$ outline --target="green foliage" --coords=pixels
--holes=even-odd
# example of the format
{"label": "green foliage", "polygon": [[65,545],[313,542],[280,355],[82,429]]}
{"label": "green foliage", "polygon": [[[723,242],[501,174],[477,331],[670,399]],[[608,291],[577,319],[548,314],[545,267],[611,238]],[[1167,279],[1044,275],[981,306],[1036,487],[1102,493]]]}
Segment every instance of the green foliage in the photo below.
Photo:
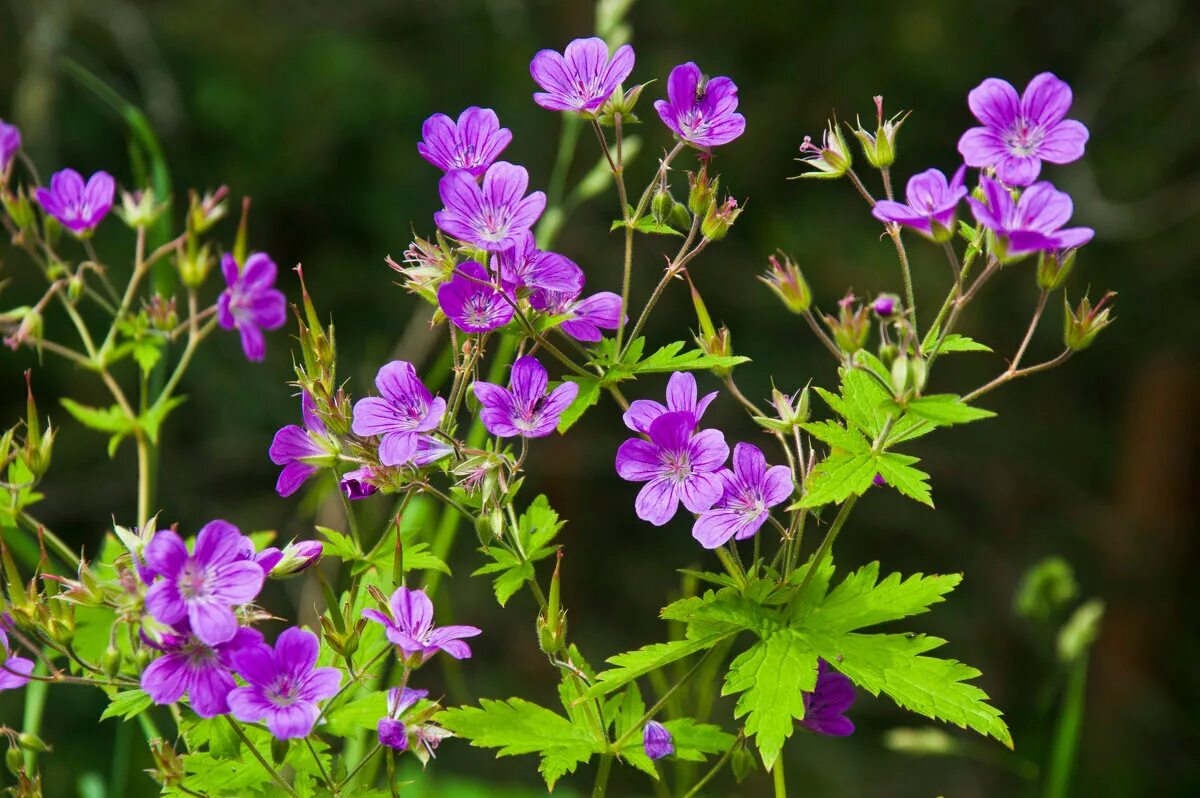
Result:
{"label": "green foliage", "polygon": [[707,650],[718,642],[735,633],[738,629],[732,628],[710,633],[695,638],[647,645],[639,649],[610,657],[607,662],[615,667],[598,674],[598,681],[585,694],[585,698],[596,698],[612,692],[640,677],[693,654]]}
{"label": "green foliage", "polygon": [[533,563],[549,557],[556,549],[552,542],[565,523],[550,506],[547,497],[539,494],[518,519],[515,551],[498,544],[480,549],[484,554],[491,557],[493,561],[477,569],[472,575],[496,574],[493,585],[497,600],[503,607],[526,581],[534,577]]}
{"label": "green foliage", "polygon": [[151,697],[143,690],[137,689],[118,692],[114,695],[100,717],[101,721],[113,717],[118,717],[128,721],[152,705]]}
{"label": "green foliage", "polygon": [[722,695],[740,694],[734,712],[735,718],[745,717],[744,725],[747,735],[753,735],[765,767],[770,770],[777,759],[785,741],[793,732],[793,720],[803,719],[805,710],[802,691],[810,691],[815,687],[817,672],[817,655],[798,632],[789,628],[783,628],[760,641],[736,658],[731,664],[722,689]]}

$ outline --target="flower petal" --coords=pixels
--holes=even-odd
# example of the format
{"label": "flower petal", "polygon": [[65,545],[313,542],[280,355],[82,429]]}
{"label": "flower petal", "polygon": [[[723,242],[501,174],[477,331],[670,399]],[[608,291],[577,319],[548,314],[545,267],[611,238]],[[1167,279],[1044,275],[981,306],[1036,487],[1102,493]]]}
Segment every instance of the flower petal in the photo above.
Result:
{"label": "flower petal", "polygon": [[638,517],[656,526],[662,526],[672,519],[678,510],[679,496],[676,484],[667,478],[657,478],[650,481],[640,490],[635,503],[635,510]]}
{"label": "flower petal", "polygon": [[968,106],[978,120],[988,127],[1004,130],[1015,122],[1020,112],[1021,102],[1015,88],[1006,81],[994,78],[988,78],[968,94]]}
{"label": "flower petal", "polygon": [[1027,85],[1021,99],[1020,109],[1021,115],[1028,123],[1048,128],[1054,126],[1064,118],[1072,103],[1072,92],[1069,85],[1050,72],[1044,72],[1034,77]]}

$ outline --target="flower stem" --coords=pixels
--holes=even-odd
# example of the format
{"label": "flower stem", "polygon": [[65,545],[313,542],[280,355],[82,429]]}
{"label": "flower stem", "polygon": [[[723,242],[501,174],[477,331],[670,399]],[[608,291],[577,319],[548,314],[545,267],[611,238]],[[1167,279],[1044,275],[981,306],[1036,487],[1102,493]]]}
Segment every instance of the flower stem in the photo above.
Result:
{"label": "flower stem", "polygon": [[712,767],[697,782],[688,792],[684,794],[683,798],[694,798],[705,785],[714,778],[727,763],[730,759],[733,753],[741,743],[743,738],[740,733],[734,741]]}
{"label": "flower stem", "polygon": [[260,764],[283,789],[286,793],[294,798],[300,798],[296,792],[265,758],[249,738],[240,724],[229,715],[223,715],[227,721],[243,742],[247,748]]}
{"label": "flower stem", "polygon": [[600,760],[592,793],[592,798],[604,798],[606,792],[607,784],[612,764],[613,758],[613,754],[603,754]]}
{"label": "flower stem", "polygon": [[663,694],[660,698],[643,716],[638,722],[625,731],[610,747],[615,752],[619,751],[623,744],[634,734],[640,732],[646,723],[654,718],[669,701],[676,691],[687,684],[716,650],[715,644],[673,685]]}
{"label": "flower stem", "polygon": [[773,774],[774,792],[775,798],[787,798],[787,792],[785,780],[785,770],[782,757],[776,760],[772,770]]}
{"label": "flower stem", "polygon": [[812,563],[806,572],[795,594],[796,597],[802,595],[814,577],[821,563],[831,550],[834,543],[859,497],[852,494],[842,505],[833,523],[812,559]]}

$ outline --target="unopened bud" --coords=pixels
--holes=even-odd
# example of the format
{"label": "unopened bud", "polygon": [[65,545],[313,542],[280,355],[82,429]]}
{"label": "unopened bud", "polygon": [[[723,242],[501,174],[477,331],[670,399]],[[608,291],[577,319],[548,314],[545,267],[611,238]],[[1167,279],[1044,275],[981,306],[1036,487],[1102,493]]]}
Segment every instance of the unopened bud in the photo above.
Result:
{"label": "unopened bud", "polygon": [[0,192],[0,200],[13,224],[20,230],[25,230],[31,227],[35,220],[35,213],[24,188],[18,188],[17,193]]}
{"label": "unopened bud", "polygon": [[1063,285],[1068,278],[1073,268],[1077,250],[1072,249],[1063,251],[1040,252],[1039,256],[1036,275],[1038,286],[1044,291],[1054,291]]}
{"label": "unopened bud", "polygon": [[825,315],[823,320],[830,331],[837,346],[846,353],[852,354],[862,348],[866,341],[870,331],[870,308],[860,305],[852,293],[848,293],[839,303],[839,313],[837,318]]}
{"label": "unopened bud", "polygon": [[812,292],[799,268],[789,257],[785,256],[782,265],[773,254],[768,259],[771,269],[759,279],[780,298],[789,311],[801,315],[811,307]]}
{"label": "unopened bud", "polygon": [[203,285],[214,263],[208,244],[197,247],[184,247],[177,256],[176,263],[180,278],[187,288],[198,288]]}
{"label": "unopened bud", "polygon": [[18,742],[21,748],[28,750],[40,752],[47,752],[52,749],[37,735],[29,732],[21,732],[18,737]]}
{"label": "unopened bud", "polygon": [[141,191],[129,192],[122,191],[121,195],[122,203],[120,208],[114,212],[132,229],[153,225],[168,207],[169,201],[158,202],[152,187]]}
{"label": "unopened bud", "polygon": [[111,678],[116,676],[119,672],[123,657],[120,650],[110,645],[102,655],[101,663],[101,667],[104,673]]}
{"label": "unopened bud", "polygon": [[688,172],[689,184],[688,209],[694,214],[705,214],[714,201],[719,185],[719,178],[710,181],[707,172],[707,163],[702,163],[699,171],[695,173]]}
{"label": "unopened bud", "polygon": [[668,188],[664,183],[654,195],[651,202],[651,210],[652,216],[657,223],[662,224],[667,224],[670,220],[675,202]]}
{"label": "unopened bud", "polygon": [[889,294],[880,294],[872,304],[872,309],[876,315],[882,318],[889,318],[893,316],[899,304],[899,299],[895,295]]}

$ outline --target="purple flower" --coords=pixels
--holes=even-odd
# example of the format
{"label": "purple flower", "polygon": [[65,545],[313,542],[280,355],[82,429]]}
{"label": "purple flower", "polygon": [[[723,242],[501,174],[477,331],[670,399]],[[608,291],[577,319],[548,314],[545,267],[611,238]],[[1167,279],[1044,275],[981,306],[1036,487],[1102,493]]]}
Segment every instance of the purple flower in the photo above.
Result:
{"label": "purple flower", "polygon": [[608,47],[602,38],[593,37],[574,40],[567,45],[563,54],[547,49],[539,51],[530,62],[530,73],[537,84],[545,91],[533,94],[535,102],[546,110],[563,111],[593,112],[600,108],[632,71],[635,59],[632,47],[626,44],[617,49],[610,59]]}
{"label": "purple flower", "polygon": [[680,500],[690,512],[699,513],[709,510],[722,495],[723,483],[718,473],[730,453],[722,432],[714,429],[704,430],[693,434],[696,424],[695,416],[689,412],[666,412],[654,419],[648,430],[649,441],[639,438],[629,439],[620,446],[616,458],[616,470],[624,480],[648,483],[639,492],[635,505],[637,517],[661,527],[675,516]]}
{"label": "purple flower", "polygon": [[285,578],[299,574],[318,562],[323,553],[323,544],[319,541],[308,540],[289,543],[283,550],[273,547],[262,550],[253,559],[270,578]]}
{"label": "purple flower", "polygon": [[1039,182],[1023,191],[1019,199],[1014,201],[1010,191],[994,180],[983,176],[981,180],[986,203],[969,196],[968,200],[977,221],[991,230],[999,241],[1004,257],[1012,258],[1038,251],[1051,251],[1071,249],[1081,246],[1092,239],[1095,230],[1085,227],[1061,229],[1073,213],[1073,203],[1066,193],[1058,191],[1048,182]]}
{"label": "purple flower", "polygon": [[879,316],[885,318],[892,316],[896,310],[897,301],[895,297],[891,295],[885,294],[877,297],[872,304],[873,311]]}
{"label": "purple flower", "polygon": [[830,670],[828,663],[824,659],[819,659],[817,680],[813,692],[803,692],[805,715],[800,724],[811,731],[828,736],[848,736],[854,732],[854,723],[843,715],[854,703],[855,693],[851,680],[843,674]]}
{"label": "purple flower", "polygon": [[929,169],[910,178],[906,188],[907,204],[889,200],[879,200],[872,211],[873,216],[881,221],[908,226],[937,241],[948,241],[953,235],[955,212],[958,205],[967,194],[964,184],[965,166],[960,166],[948,184],[944,174],[936,169]]}
{"label": "purple flower", "polygon": [[882,474],[877,472],[873,477],[872,481],[875,486],[880,488],[887,487],[888,484],[882,475]]}
{"label": "purple flower", "polygon": [[675,749],[671,733],[661,723],[651,720],[646,723],[643,729],[643,749],[648,758],[652,760],[658,760],[674,753]]}
{"label": "purple flower", "polygon": [[283,467],[276,484],[277,493],[282,497],[290,496],[298,490],[303,483],[317,471],[319,466],[332,464],[333,456],[327,447],[327,430],[317,414],[315,403],[307,392],[302,392],[302,411],[303,427],[291,423],[278,430],[269,449],[269,456],[273,463]]}
{"label": "purple flower", "polygon": [[0,692],[19,688],[28,683],[29,677],[34,668],[34,663],[29,659],[11,654],[7,635],[4,630],[0,627],[0,659],[3,663],[3,668],[0,668]]}
{"label": "purple flower", "polygon": [[492,110],[472,106],[463,111],[456,122],[443,114],[435,114],[426,119],[422,126],[423,141],[417,144],[418,153],[430,163],[445,172],[457,169],[462,169],[477,177],[487,169],[511,141],[512,133],[506,128],[500,128],[497,114]]}
{"label": "purple flower", "polygon": [[352,431],[359,436],[382,435],[379,445],[379,458],[382,465],[395,466],[407,463],[417,452],[420,434],[435,429],[445,413],[446,403],[442,397],[433,397],[420,380],[413,365],[404,361],[392,361],[381,368],[376,376],[375,385],[381,396],[361,399],[353,407]]}
{"label": "purple flower", "polygon": [[546,199],[544,192],[536,191],[525,197],[529,176],[523,167],[500,161],[487,168],[481,186],[467,170],[454,170],[443,176],[439,183],[439,193],[445,208],[434,215],[436,225],[447,234],[491,252],[498,252],[516,245],[523,234],[537,221],[545,207]]}
{"label": "purple flower", "polygon": [[993,78],[986,79],[968,95],[968,103],[973,115],[984,125],[966,130],[957,146],[967,165],[978,167],[994,166],[999,179],[1009,186],[1028,186],[1038,177],[1042,161],[1058,164],[1068,163],[1082,157],[1089,134],[1087,128],[1078,121],[1064,119],[1072,101],[1072,92],[1069,85],[1047,71],[1033,78],[1019,98],[1013,86],[1006,81]]}
{"label": "purple flower", "polygon": [[469,333],[486,332],[496,329],[508,323],[513,318],[514,308],[502,292],[492,284],[491,279],[484,267],[476,261],[467,261],[457,268],[453,277],[438,288],[437,295],[439,307],[458,328]]}
{"label": "purple flower", "polygon": [[491,434],[504,438],[517,436],[533,438],[549,435],[555,430],[559,418],[578,394],[578,384],[566,380],[547,395],[548,381],[547,371],[534,356],[524,356],[515,361],[512,367],[508,390],[492,383],[481,381],[474,382],[474,391],[481,404],[480,419]]}
{"label": "purple flower", "polygon": [[45,211],[74,233],[82,234],[95,228],[108,213],[111,208],[115,192],[115,184],[111,175],[100,170],[91,176],[85,185],[81,175],[77,171],[67,168],[56,173],[51,177],[50,188],[38,188],[34,196]]}
{"label": "purple flower", "polygon": [[733,538],[739,540],[753,536],[767,520],[770,508],[783,502],[790,496],[794,488],[790,469],[785,466],[768,467],[762,451],[752,444],[738,443],[733,451],[733,470],[723,470],[720,474],[723,484],[723,493],[712,509],[702,513],[693,526],[693,537],[707,549],[715,549]]}
{"label": "purple flower", "polygon": [[616,330],[620,325],[621,309],[621,296],[611,292],[600,292],[584,299],[578,299],[579,292],[568,292],[539,290],[530,296],[530,303],[534,308],[551,315],[568,317],[558,326],[562,332],[581,342],[595,343],[603,339],[602,329]]}
{"label": "purple flower", "polygon": [[575,262],[557,253],[538,250],[532,233],[527,231],[515,246],[497,253],[495,263],[503,288],[513,294],[518,289],[573,292],[577,295],[582,289],[584,282],[583,272]]}
{"label": "purple flower", "polygon": [[248,361],[262,361],[265,351],[262,329],[273,330],[281,327],[286,319],[286,300],[282,292],[274,288],[277,267],[266,253],[251,253],[239,274],[238,263],[232,254],[226,253],[222,258],[222,270],[227,286],[218,299],[218,321],[224,329],[238,329],[243,349]]}
{"label": "purple flower", "polygon": [[366,466],[344,473],[339,482],[340,490],[351,500],[360,500],[375,494],[378,490],[377,486],[371,481],[375,476],[374,470]]}
{"label": "purple flower", "polygon": [[207,645],[192,633],[185,620],[178,625],[173,633],[164,634],[157,643],[144,634],[143,641],[163,653],[147,667],[141,676],[141,686],[156,704],[164,705],[178,702],[186,692],[189,704],[196,714],[205,719],[228,713],[227,696],[236,686],[232,671],[234,653],[244,648],[262,645],[262,635],[254,629],[239,628],[231,639],[218,645]]}
{"label": "purple flower", "polygon": [[665,412],[686,412],[692,414],[697,424],[709,405],[718,394],[714,391],[699,398],[695,377],[689,372],[674,372],[670,378],[666,392],[666,406],[654,400],[639,399],[633,402],[623,416],[624,423],[630,430],[648,435],[651,423]]}
{"label": "purple flower", "polygon": [[423,590],[411,590],[402,586],[393,593],[389,601],[390,615],[369,607],[361,612],[363,616],[384,626],[387,638],[399,649],[406,658],[415,658],[418,664],[423,663],[439,650],[444,651],[455,659],[465,659],[471,656],[470,647],[461,639],[479,635],[482,631],[476,627],[463,625],[434,628],[433,623],[433,605]]}
{"label": "purple flower", "polygon": [[265,721],[268,729],[277,739],[303,738],[309,734],[318,716],[317,702],[329,698],[337,692],[342,673],[334,667],[314,668],[319,654],[318,638],[311,631],[292,626],[281,633],[273,650],[265,643],[238,651],[232,656],[237,672],[248,684],[230,691],[227,699],[232,714],[239,720],[250,723]]}
{"label": "purple flower", "polygon": [[668,100],[658,100],[653,104],[664,124],[687,143],[699,148],[708,148],[729,143],[741,135],[745,128],[745,117],[736,112],[738,104],[737,87],[729,77],[717,77],[705,82],[699,67],[693,61],[674,67],[668,79]]}
{"label": "purple flower", "polygon": [[380,744],[399,752],[406,750],[408,745],[408,737],[406,725],[400,718],[414,705],[428,695],[428,691],[408,688],[391,688],[387,694],[387,716],[378,722],[377,729]]}
{"label": "purple flower", "polygon": [[158,531],[146,547],[144,554],[147,564],[158,577],[146,593],[146,608],[159,622],[175,626],[187,621],[196,637],[212,647],[233,639],[238,629],[237,618],[232,608],[253,601],[261,590],[265,576],[262,567],[246,557],[254,551],[252,542],[227,521],[214,520],[204,526],[197,537],[191,555],[178,534],[171,530]]}
{"label": "purple flower", "polygon": [[5,123],[3,119],[0,119],[0,178],[6,174],[17,153],[20,149],[22,141],[20,131],[16,126]]}

